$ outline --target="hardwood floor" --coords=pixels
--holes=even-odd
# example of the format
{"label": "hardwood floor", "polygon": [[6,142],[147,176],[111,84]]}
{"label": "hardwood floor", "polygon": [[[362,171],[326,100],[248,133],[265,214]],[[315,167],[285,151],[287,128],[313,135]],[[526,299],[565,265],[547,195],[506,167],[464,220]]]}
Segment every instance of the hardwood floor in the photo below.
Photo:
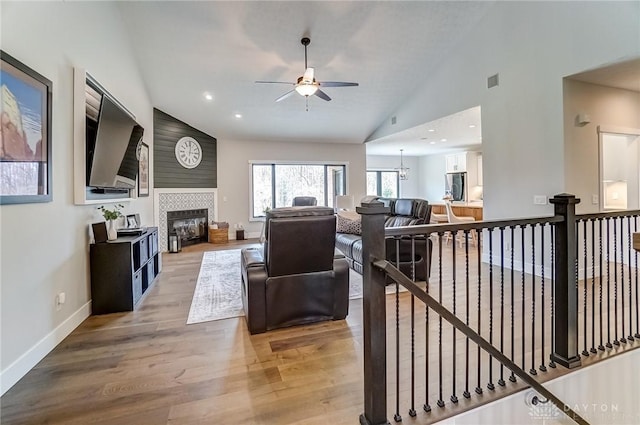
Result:
{"label": "hardwood floor", "polygon": [[344,321],[326,322],[249,336],[243,317],[190,325],[186,324],[203,250],[239,248],[247,244],[232,242],[224,246],[205,244],[185,248],[180,254],[164,254],[162,272],[135,312],[90,317],[0,399],[0,423],[5,424],[311,424],[319,423],[355,424],[363,408],[361,330],[361,301],[351,301],[349,317]]}
{"label": "hardwood floor", "polygon": [[[0,399],[0,424],[150,424],[356,424],[363,409],[362,300],[351,300],[347,320],[296,327],[250,336],[243,317],[186,325],[203,251],[220,249],[235,249],[250,245],[251,241],[233,242],[223,245],[202,244],[185,248],[180,254],[163,254],[163,271],[134,312],[90,317]],[[431,422],[475,406],[462,397],[465,339],[459,331],[455,337],[457,349],[457,390],[460,401],[455,410],[450,409],[452,349],[452,330],[446,323],[443,329],[444,399],[447,409],[436,408],[438,371],[438,323],[434,316],[430,319],[429,402],[434,410],[427,418],[422,411],[424,400],[424,340],[419,337],[425,333],[425,320],[416,320],[417,369],[416,374],[416,419],[408,418],[407,411],[411,345],[408,336],[410,295],[402,292],[399,297],[401,330],[400,391],[403,397],[401,414],[415,423]],[[394,328],[395,295],[387,296],[389,368],[388,417],[392,421],[395,405],[395,339]],[[443,283],[452,281],[450,244],[443,250]],[[513,385],[503,388],[496,385],[496,392],[484,391],[481,401],[486,402],[522,387]],[[472,286],[468,296],[472,303],[471,311],[475,314],[477,269],[472,262],[469,270]],[[462,276],[458,274],[457,306],[461,315],[466,298]],[[439,271],[436,267],[432,272],[431,294],[436,296]],[[443,303],[451,306],[453,296],[449,286],[444,284]],[[486,356],[483,352],[482,386],[486,388],[488,374]],[[472,345],[470,371],[476,371],[476,347]],[[545,380],[564,372],[559,368],[539,377]],[[516,319],[520,314],[520,297],[515,293]],[[486,312],[489,297],[483,292],[482,313]],[[416,318],[424,317],[424,307],[416,306]],[[472,394],[477,383],[474,372],[470,384]],[[487,320],[483,319],[483,336],[487,336]],[[500,366],[494,361],[494,383]],[[472,316],[469,323],[475,327],[476,316]],[[522,339],[516,331],[517,348]],[[483,264],[483,282],[488,272]],[[457,267],[465,267],[459,258]],[[493,293],[498,297],[497,283]],[[528,292],[524,300],[529,306]],[[505,343],[511,342],[507,333]]]}

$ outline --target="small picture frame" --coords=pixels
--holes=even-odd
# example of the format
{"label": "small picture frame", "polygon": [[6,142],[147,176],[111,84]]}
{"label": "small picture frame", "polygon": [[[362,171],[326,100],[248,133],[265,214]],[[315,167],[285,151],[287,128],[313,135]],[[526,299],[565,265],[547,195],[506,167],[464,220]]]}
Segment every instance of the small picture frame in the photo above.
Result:
{"label": "small picture frame", "polygon": [[138,197],[149,197],[149,147],[146,143],[142,142],[140,144],[139,158],[138,167],[139,165],[138,176]]}
{"label": "small picture frame", "polygon": [[126,216],[127,228],[131,229],[134,228],[138,228],[140,224],[138,221],[137,214],[133,215],[128,215]]}

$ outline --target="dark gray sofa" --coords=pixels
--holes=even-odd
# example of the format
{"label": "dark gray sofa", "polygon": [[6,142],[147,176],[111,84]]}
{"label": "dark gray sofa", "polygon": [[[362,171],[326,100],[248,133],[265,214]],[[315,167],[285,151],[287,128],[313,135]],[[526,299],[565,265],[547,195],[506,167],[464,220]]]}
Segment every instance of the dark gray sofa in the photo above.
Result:
{"label": "dark gray sofa", "polygon": [[[431,207],[426,200],[406,198],[377,198],[391,210],[385,221],[385,227],[393,227],[429,224],[431,214]],[[336,248],[344,254],[351,268],[362,275],[362,235],[343,233],[336,233]],[[415,280],[425,280],[430,272],[432,248],[432,240],[422,237],[415,240],[415,269],[416,273]],[[400,240],[399,248],[400,254],[400,270],[411,279],[411,240],[407,237]],[[395,264],[396,260],[396,239],[389,237],[386,241],[386,254],[387,260]]]}

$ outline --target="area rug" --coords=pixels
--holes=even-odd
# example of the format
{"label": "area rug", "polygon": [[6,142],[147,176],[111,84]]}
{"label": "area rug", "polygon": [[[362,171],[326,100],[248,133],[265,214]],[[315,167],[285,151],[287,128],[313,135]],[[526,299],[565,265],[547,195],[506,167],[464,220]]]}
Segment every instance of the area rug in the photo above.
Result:
{"label": "area rug", "polygon": [[[241,288],[240,249],[235,250],[213,251],[204,252],[200,270],[188,318],[187,324],[191,324],[235,317],[244,316]],[[362,298],[362,276],[350,269],[350,278],[349,299],[355,299]]]}

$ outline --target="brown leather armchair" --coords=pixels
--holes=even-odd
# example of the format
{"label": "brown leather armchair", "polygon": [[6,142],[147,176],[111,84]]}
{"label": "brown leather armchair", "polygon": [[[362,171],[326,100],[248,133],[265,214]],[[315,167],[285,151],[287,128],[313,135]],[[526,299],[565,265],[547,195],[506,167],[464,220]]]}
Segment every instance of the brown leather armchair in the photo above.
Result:
{"label": "brown leather armchair", "polygon": [[243,305],[250,334],[260,333],[278,328],[326,320],[344,319],[348,313],[349,301],[349,265],[342,255],[335,253],[335,233],[336,221],[332,208],[307,206],[271,209],[267,214],[265,225],[265,242],[263,248],[246,248],[242,250],[241,259],[242,289]]}

